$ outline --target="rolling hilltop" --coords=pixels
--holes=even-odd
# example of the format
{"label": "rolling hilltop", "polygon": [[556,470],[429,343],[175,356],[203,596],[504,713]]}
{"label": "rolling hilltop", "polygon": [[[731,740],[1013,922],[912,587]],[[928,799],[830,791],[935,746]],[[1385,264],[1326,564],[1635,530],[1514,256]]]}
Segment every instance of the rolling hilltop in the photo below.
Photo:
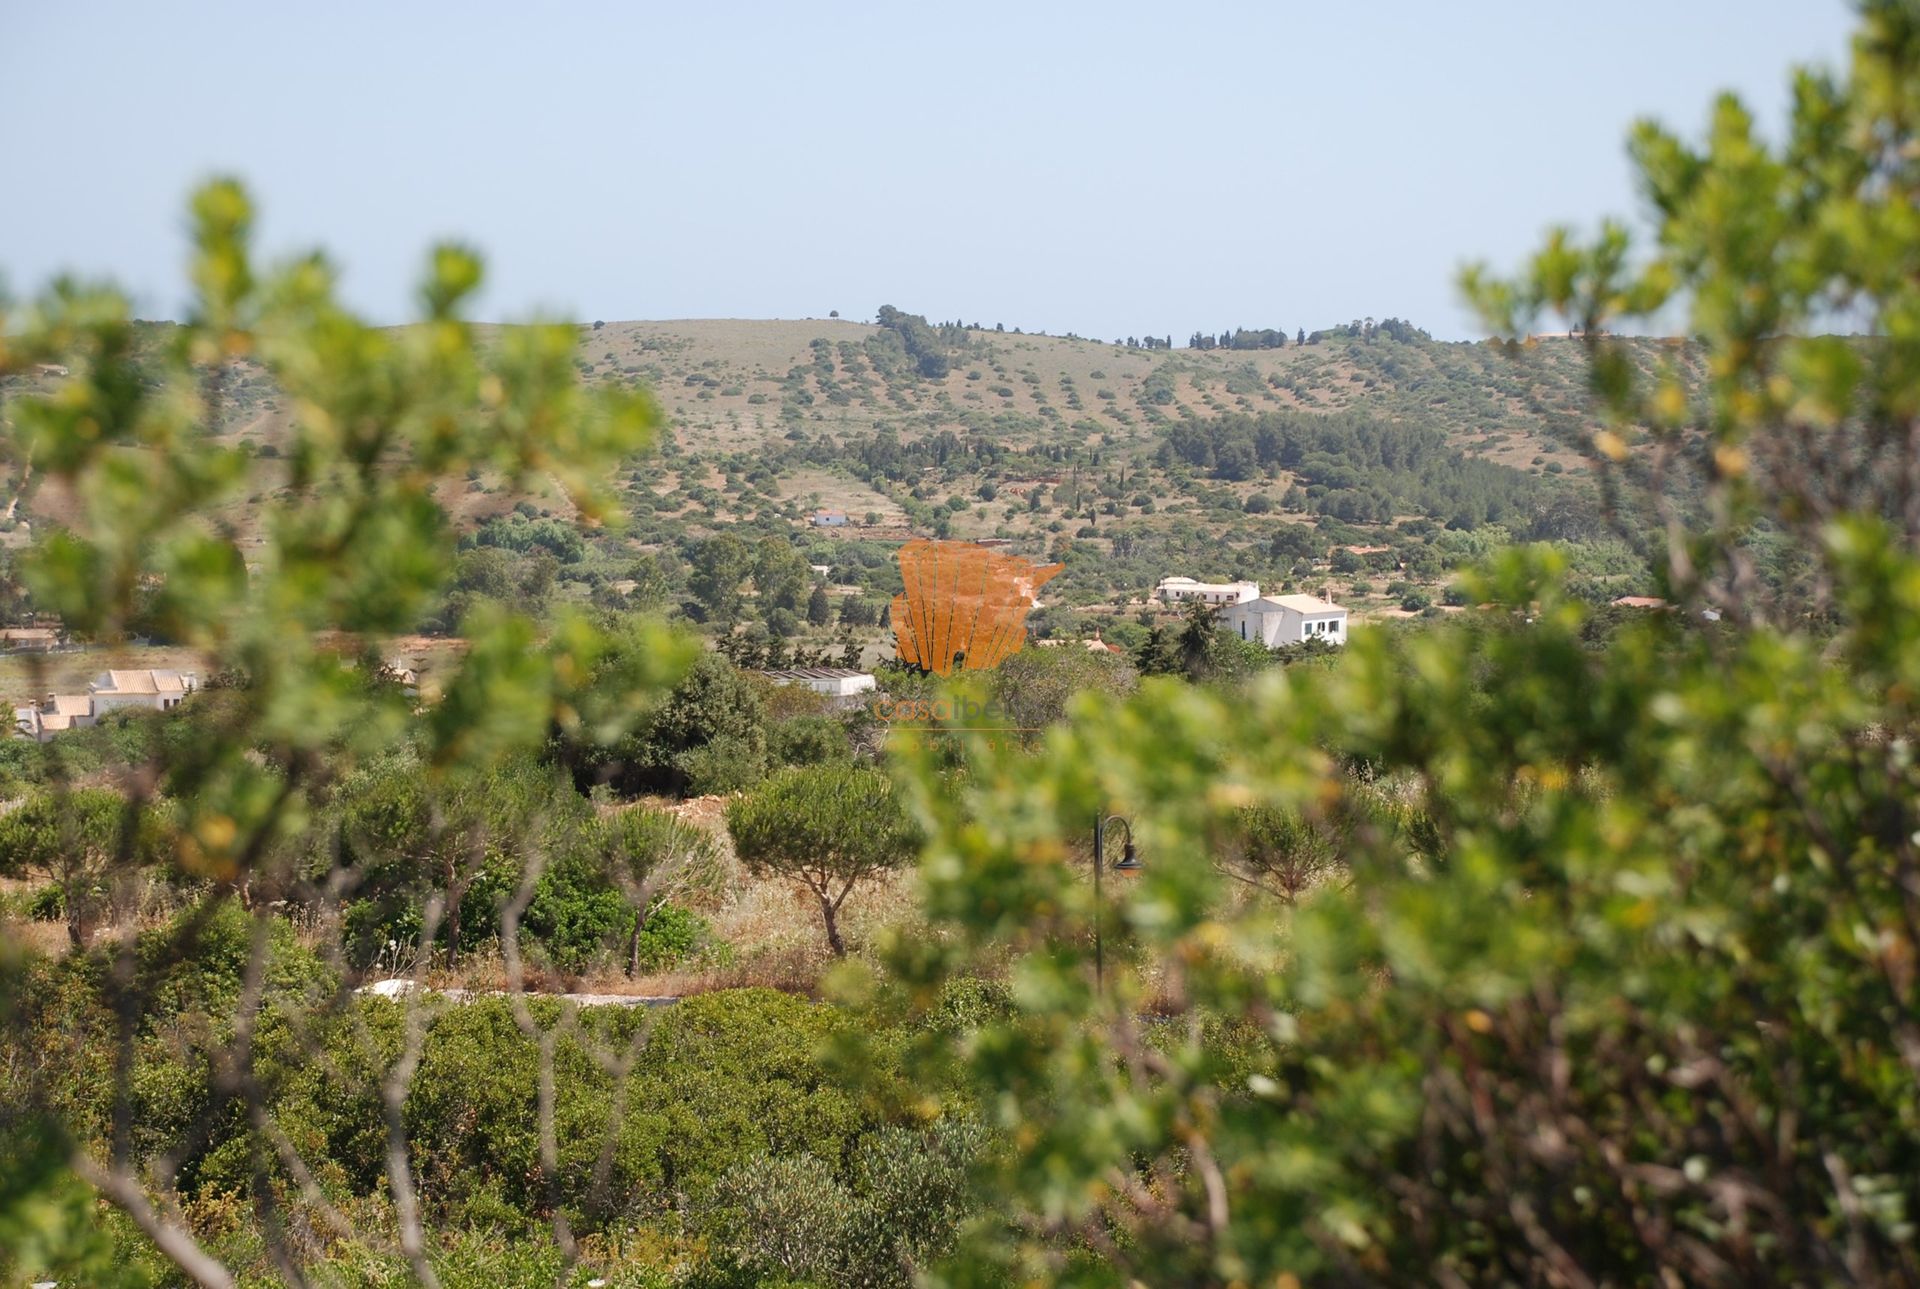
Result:
{"label": "rolling hilltop", "polygon": [[1550,340],[1518,360],[1493,345],[1335,336],[1276,349],[1146,349],[1091,340],[968,328],[957,330],[944,376],[886,362],[890,328],[831,319],[799,321],[695,320],[596,324],[583,339],[583,371],[588,379],[640,380],[656,391],[690,450],[724,451],[756,447],[798,426],[810,432],[863,433],[882,423],[904,434],[946,427],[991,435],[1010,446],[1034,443],[1142,444],[1158,426],[1233,413],[1357,411],[1432,424],[1462,450],[1523,469],[1539,454],[1575,467],[1581,459],[1554,435],[1582,403],[1585,358],[1577,341]]}

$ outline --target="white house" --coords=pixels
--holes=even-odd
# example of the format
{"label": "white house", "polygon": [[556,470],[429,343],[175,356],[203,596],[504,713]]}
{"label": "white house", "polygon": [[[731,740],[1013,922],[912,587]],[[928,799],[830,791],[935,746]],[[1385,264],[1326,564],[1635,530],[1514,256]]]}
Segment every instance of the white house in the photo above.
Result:
{"label": "white house", "polygon": [[1253,601],[1260,596],[1261,588],[1258,582],[1204,583],[1182,575],[1164,578],[1157,584],[1156,593],[1164,602],[1171,603],[1197,600],[1210,605],[1223,606]]}
{"label": "white house", "polygon": [[95,717],[112,710],[130,707],[139,707],[154,710],[169,710],[179,705],[198,686],[195,674],[168,670],[111,670],[102,673],[88,684]]}
{"label": "white house", "polygon": [[1296,594],[1253,599],[1224,607],[1219,615],[1226,628],[1244,640],[1257,641],[1269,647],[1318,640],[1331,644],[1345,644],[1347,639],[1348,610],[1333,603],[1313,596]]}
{"label": "white house", "polygon": [[172,710],[197,688],[197,675],[171,670],[109,670],[90,681],[86,695],[49,695],[38,704],[15,708],[16,730],[40,743],[58,733],[94,725],[110,711],[128,708]]}

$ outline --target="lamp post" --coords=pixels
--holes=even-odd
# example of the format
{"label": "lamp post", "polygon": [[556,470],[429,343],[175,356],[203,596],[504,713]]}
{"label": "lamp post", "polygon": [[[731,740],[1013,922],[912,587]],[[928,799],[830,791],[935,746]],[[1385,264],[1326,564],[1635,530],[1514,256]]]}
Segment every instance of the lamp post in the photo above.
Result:
{"label": "lamp post", "polygon": [[1114,871],[1124,873],[1136,872],[1143,867],[1137,855],[1129,820],[1117,814],[1109,815],[1097,814],[1094,829],[1093,868],[1096,906],[1095,928],[1096,995],[1104,996],[1103,938],[1104,904],[1102,892],[1102,871],[1106,868],[1105,853],[1106,832],[1109,827],[1117,825],[1124,830],[1125,840],[1122,857],[1113,864]]}

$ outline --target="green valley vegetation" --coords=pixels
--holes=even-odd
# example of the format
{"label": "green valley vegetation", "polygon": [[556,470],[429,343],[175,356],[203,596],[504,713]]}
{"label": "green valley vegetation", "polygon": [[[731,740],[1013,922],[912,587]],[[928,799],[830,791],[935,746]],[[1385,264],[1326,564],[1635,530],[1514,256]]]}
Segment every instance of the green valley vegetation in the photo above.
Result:
{"label": "green valley vegetation", "polygon": [[[1781,143],[1726,98],[1700,142],[1644,126],[1632,151],[1658,218],[1649,236],[1558,234],[1510,279],[1476,268],[1462,285],[1505,341],[1454,347],[1367,322],[1269,348],[1112,346],[913,319],[812,324],[480,328],[462,320],[480,265],[457,246],[431,254],[418,325],[373,329],[340,307],[322,259],[257,269],[246,195],[220,182],[194,201],[194,309],[179,326],[136,326],[116,294],[62,283],[2,325],[11,480],[34,531],[6,565],[19,603],[109,651],[136,633],[196,659],[205,683],[183,702],[1,750],[0,1275],[74,1283],[780,1286],[1908,1283],[1920,1278],[1920,768],[1920,447],[1920,227],[1920,21],[1904,3],[1864,4],[1849,75],[1802,74]],[[895,723],[753,671],[863,639],[892,590],[888,542],[941,527],[1061,555],[1054,641],[955,683],[880,667],[885,709],[998,715]],[[1181,560],[1211,572],[1368,590],[1381,620],[1340,647],[1258,648],[1209,615],[1129,604]],[[423,623],[448,631],[424,676],[389,664]],[[34,694],[75,663],[51,652],[11,661]],[[1624,337],[1669,313],[1686,317],[1685,344]],[[1819,334],[1843,303],[1866,336]]]}

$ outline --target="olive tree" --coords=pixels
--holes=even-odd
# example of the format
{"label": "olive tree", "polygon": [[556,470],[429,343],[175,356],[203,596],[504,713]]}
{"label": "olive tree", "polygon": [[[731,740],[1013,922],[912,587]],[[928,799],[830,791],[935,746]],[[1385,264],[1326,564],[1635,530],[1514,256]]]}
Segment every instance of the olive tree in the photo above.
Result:
{"label": "olive tree", "polygon": [[1138,675],[1129,661],[1107,652],[1094,653],[1074,643],[1058,648],[1027,648],[1009,657],[996,668],[993,677],[993,697],[1004,707],[1008,725],[1020,731],[1029,742],[1035,741],[1047,727],[1061,720],[1077,696],[1088,693],[1120,697],[1134,690]]}

